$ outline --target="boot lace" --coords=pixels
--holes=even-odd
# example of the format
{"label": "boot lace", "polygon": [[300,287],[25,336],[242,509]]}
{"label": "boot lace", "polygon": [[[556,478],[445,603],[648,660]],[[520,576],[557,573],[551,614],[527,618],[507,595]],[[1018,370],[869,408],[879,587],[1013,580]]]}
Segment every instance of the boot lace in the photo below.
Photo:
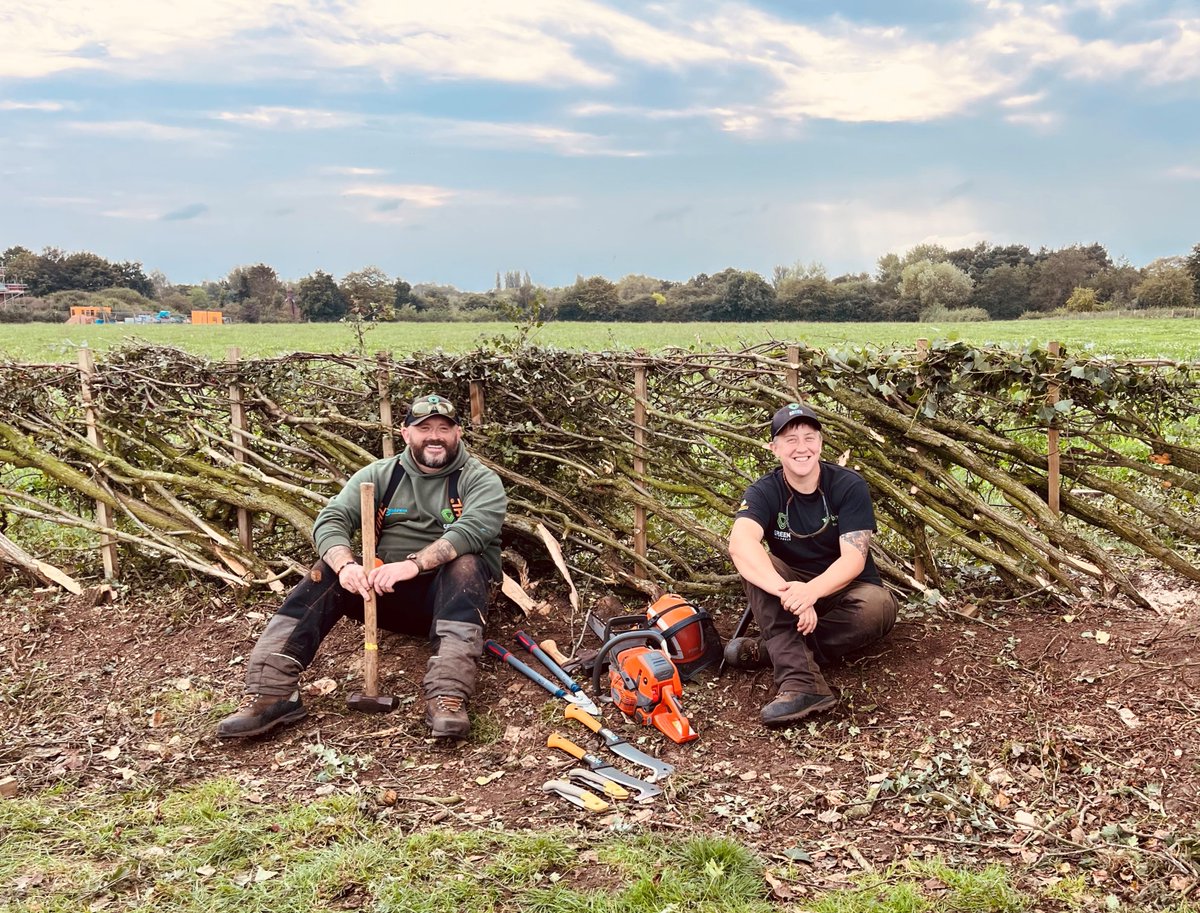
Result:
{"label": "boot lace", "polygon": [[464,702],[462,697],[447,695],[438,695],[434,697],[433,702],[436,709],[443,712],[456,713],[462,709]]}

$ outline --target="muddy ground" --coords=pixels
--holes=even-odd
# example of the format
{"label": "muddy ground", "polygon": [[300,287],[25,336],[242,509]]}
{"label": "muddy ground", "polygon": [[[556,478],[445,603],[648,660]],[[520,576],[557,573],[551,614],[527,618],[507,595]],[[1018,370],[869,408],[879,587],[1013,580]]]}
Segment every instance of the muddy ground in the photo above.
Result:
{"label": "muddy ground", "polygon": [[[940,857],[958,866],[1002,861],[1027,883],[1082,877],[1089,891],[1152,907],[1198,899],[1200,852],[1200,590],[1145,570],[1137,576],[1154,612],[1112,602],[1057,604],[1035,599],[908,610],[882,644],[828,674],[841,699],[835,710],[789,730],[766,730],[757,711],[773,694],[770,672],[729,671],[685,686],[684,705],[701,738],[681,747],[606,710],[607,724],[678,768],[654,802],[590,815],[542,792],[541,784],[572,766],[566,755],[545,746],[555,729],[597,752],[599,743],[578,722],[563,720],[559,704],[507,667],[485,657],[470,741],[451,748],[425,739],[418,689],[428,648],[422,643],[386,634],[381,644],[383,690],[401,695],[401,708],[388,716],[348,711],[345,696],[360,686],[360,630],[345,622],[334,631],[306,676],[308,719],[272,736],[233,745],[215,739],[212,728],[239,700],[242,664],[279,599],[199,586],[118,589],[113,601],[34,588],[15,575],[0,581],[0,720],[5,732],[0,768],[7,792],[29,796],[56,784],[80,790],[178,786],[210,777],[234,778],[252,802],[301,801],[336,790],[362,790],[367,806],[405,831],[428,827],[647,829],[661,833],[731,835],[757,849],[767,861],[776,898],[797,901],[903,859]],[[501,598],[489,633],[507,646],[521,627],[538,639],[578,642],[580,619],[567,609],[528,618]],[[741,609],[731,604],[706,604],[727,637]],[[631,774],[639,769],[608,756]]]}

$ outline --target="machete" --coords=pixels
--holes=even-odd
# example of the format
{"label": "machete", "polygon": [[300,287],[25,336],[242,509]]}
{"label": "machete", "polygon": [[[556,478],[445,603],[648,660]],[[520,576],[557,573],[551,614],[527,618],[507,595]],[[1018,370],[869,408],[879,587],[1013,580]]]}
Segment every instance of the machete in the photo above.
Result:
{"label": "machete", "polygon": [[616,755],[650,770],[652,774],[648,779],[652,783],[670,776],[674,771],[673,766],[641,751],[629,743],[614,731],[608,728],[578,705],[569,705],[564,711],[567,718],[577,720],[602,737],[607,747]]}
{"label": "machete", "polygon": [[627,774],[608,764],[600,757],[585,750],[559,733],[553,731],[547,740],[547,747],[557,748],[580,760],[594,773],[630,790],[634,801],[640,803],[648,801],[661,794],[661,788],[653,784]]}

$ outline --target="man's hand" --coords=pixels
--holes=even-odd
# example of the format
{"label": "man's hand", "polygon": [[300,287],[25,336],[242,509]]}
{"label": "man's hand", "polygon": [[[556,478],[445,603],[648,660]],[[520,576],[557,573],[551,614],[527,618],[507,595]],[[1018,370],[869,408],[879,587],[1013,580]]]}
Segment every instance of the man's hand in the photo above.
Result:
{"label": "man's hand", "polygon": [[401,561],[382,565],[372,570],[367,577],[368,584],[372,587],[377,594],[392,593],[396,584],[402,582],[414,579],[420,572],[420,568],[414,559],[407,558]]}
{"label": "man's hand", "polygon": [[803,635],[810,634],[815,629],[818,619],[815,610],[815,604],[820,594],[810,581],[787,581],[777,591],[784,608],[797,617],[797,630]]}
{"label": "man's hand", "polygon": [[364,568],[356,562],[351,562],[342,567],[338,575],[338,581],[342,588],[365,598],[370,594],[370,585],[368,581],[368,576]]}

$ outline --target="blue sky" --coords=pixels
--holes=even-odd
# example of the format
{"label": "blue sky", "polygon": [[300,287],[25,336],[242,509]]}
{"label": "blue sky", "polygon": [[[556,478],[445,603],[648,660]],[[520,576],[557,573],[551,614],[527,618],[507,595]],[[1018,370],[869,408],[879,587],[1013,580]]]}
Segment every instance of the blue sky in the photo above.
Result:
{"label": "blue sky", "polygon": [[406,280],[486,290],[499,270],[527,270],[537,284],[561,285],[583,276],[640,273],[677,281],[732,266],[770,275],[775,265],[820,261],[831,274],[874,270],[878,256],[930,241],[956,247],[983,241],[1053,247],[1096,241],[1137,266],[1189,251],[1200,239],[1200,10],[1195,1],[1071,0],[1052,4],[980,2],[590,2],[586,0],[298,0],[54,1],[0,0],[0,245],[90,250],[112,260],[133,259],[179,283],[221,278],[236,266],[266,262],[288,280],[322,269],[338,277],[371,264]]}

